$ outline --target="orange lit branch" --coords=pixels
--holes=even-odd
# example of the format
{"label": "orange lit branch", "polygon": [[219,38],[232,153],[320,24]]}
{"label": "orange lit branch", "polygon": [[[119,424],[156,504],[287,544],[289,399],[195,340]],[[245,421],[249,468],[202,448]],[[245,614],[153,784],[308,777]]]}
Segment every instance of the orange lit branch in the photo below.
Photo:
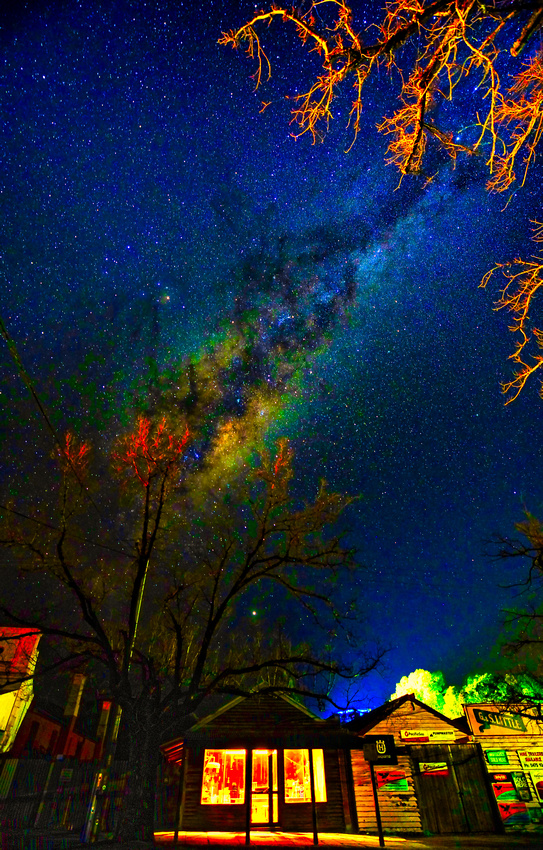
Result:
{"label": "orange lit branch", "polygon": [[[504,394],[512,394],[507,398],[506,405],[516,399],[530,377],[543,366],[543,354],[529,352],[529,343],[534,341],[538,350],[543,348],[543,331],[532,324],[530,313],[540,289],[543,290],[543,257],[535,257],[529,261],[517,259],[512,263],[498,264],[484,276],[481,286],[485,287],[496,271],[501,271],[506,280],[505,284],[495,305],[496,310],[507,309],[514,319],[509,329],[517,336],[515,350],[509,357],[517,366],[513,380],[502,384]],[[543,224],[536,223],[534,241],[543,243]],[[541,394],[543,395],[543,380]]]}
{"label": "orange lit branch", "polygon": [[496,123],[505,128],[513,126],[508,144],[503,155],[496,157],[496,171],[488,185],[491,190],[502,191],[508,188],[515,179],[515,165],[519,152],[524,151],[524,172],[522,183],[524,185],[528,168],[543,133],[543,53],[540,53],[523,65],[523,69],[517,76],[513,84],[509,89],[507,98],[500,97],[500,103],[496,111]]}
{"label": "orange lit branch", "polygon": [[[378,125],[380,132],[391,136],[388,161],[395,164],[402,174],[420,172],[429,137],[433,138],[454,160],[459,150],[474,154],[489,137],[490,151],[487,164],[491,175],[489,186],[494,191],[504,191],[514,178],[514,163],[520,151],[527,151],[524,161],[525,169],[529,166],[543,130],[541,120],[541,86],[539,82],[541,55],[530,63],[511,89],[507,101],[501,94],[496,62],[501,46],[497,44],[499,33],[505,40],[504,27],[518,27],[510,51],[516,57],[543,24],[543,9],[540,3],[526,5],[522,0],[505,0],[497,6],[484,4],[478,0],[441,0],[426,4],[421,0],[396,0],[386,5],[382,21],[376,25],[378,38],[370,45],[355,32],[350,9],[344,0],[315,0],[306,12],[274,6],[268,11],[261,11],[240,28],[223,34],[219,43],[236,47],[245,44],[249,55],[257,61],[256,84],[260,86],[264,65],[270,77],[271,65],[263,50],[255,27],[263,23],[270,24],[275,18],[293,23],[299,37],[321,56],[323,70],[304,94],[297,96],[292,120],[301,128],[298,135],[310,131],[314,141],[321,138],[333,116],[332,104],[339,87],[349,78],[353,80],[355,95],[349,116],[355,140],[360,127],[362,89],[372,72],[383,64],[401,72],[400,107]],[[455,131],[437,127],[428,117],[439,98],[451,101],[455,87],[476,69],[482,74],[478,84],[485,107],[484,113],[474,115],[474,123],[480,126],[480,137],[469,147],[454,140]],[[417,58],[412,61],[410,72],[404,78],[397,53],[412,38],[417,38]],[[322,22],[322,15],[329,8],[336,18],[330,26]],[[500,136],[512,124],[511,140],[500,140]],[[498,157],[496,150],[500,143],[503,149]]]}

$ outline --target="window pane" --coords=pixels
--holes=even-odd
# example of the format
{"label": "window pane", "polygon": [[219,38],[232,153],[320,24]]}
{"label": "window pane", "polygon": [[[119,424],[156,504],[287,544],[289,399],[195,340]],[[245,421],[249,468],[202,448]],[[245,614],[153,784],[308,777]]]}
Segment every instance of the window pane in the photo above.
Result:
{"label": "window pane", "polygon": [[246,750],[205,750],[201,800],[201,804],[243,804],[245,797],[245,766]]}
{"label": "window pane", "polygon": [[[285,802],[311,802],[309,762],[309,750],[285,749]],[[323,750],[313,750],[313,758],[315,781],[315,792],[316,802],[327,802],[326,791]]]}
{"label": "window pane", "polygon": [[327,798],[326,791],[323,751],[322,749],[315,749],[312,751],[313,755],[314,774],[315,782],[315,794],[316,802],[326,802]]}
{"label": "window pane", "polygon": [[307,802],[311,801],[309,766],[308,750],[294,749],[285,749],[284,753],[285,771],[285,801],[290,803],[297,802]]}

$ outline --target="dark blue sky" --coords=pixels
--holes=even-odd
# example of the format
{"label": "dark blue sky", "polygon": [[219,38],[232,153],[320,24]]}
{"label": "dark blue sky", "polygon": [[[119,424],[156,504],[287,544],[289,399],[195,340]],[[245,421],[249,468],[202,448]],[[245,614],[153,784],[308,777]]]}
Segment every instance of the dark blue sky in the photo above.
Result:
{"label": "dark blue sky", "polygon": [[[498,383],[510,375],[507,317],[491,311],[496,289],[478,290],[481,277],[493,263],[532,252],[529,220],[540,217],[540,166],[506,206],[504,197],[486,195],[483,158],[452,166],[437,156],[428,164],[438,175],[425,188],[423,179],[405,179],[398,190],[398,174],[384,164],[386,141],[374,130],[378,118],[393,108],[391,84],[381,78],[368,88],[362,134],[348,155],[344,152],[351,139],[344,127],[351,92],[339,98],[331,131],[322,146],[290,136],[288,95],[304,89],[316,64],[280,25],[265,35],[274,74],[271,84],[255,95],[250,59],[216,44],[221,32],[244,21],[253,4],[139,2],[25,3],[3,12],[0,148],[2,314],[28,368],[54,404],[78,405],[71,397],[70,378],[89,373],[94,395],[105,400],[143,372],[145,355],[166,363],[198,352],[218,325],[229,321],[245,282],[247,261],[295,263],[320,280],[319,310],[341,292],[347,266],[356,279],[357,293],[348,321],[337,317],[327,330],[329,341],[294,394],[288,394],[269,435],[287,434],[295,447],[297,471],[309,493],[324,476],[334,488],[364,495],[348,517],[365,571],[357,587],[370,632],[392,647],[385,673],[371,681],[367,697],[374,706],[390,695],[400,677],[419,667],[443,670],[448,683],[459,683],[466,674],[491,667],[503,607],[512,595],[498,586],[522,575],[520,566],[493,563],[483,553],[493,532],[510,534],[525,505],[535,514],[542,508],[540,406],[535,383],[506,408]],[[18,430],[11,399],[23,386],[6,386],[3,430],[16,451]],[[456,107],[460,121],[472,94],[466,92]],[[368,12],[368,4],[354,3],[355,19]],[[12,384],[6,352],[3,375]],[[260,100],[273,102],[259,115]]]}

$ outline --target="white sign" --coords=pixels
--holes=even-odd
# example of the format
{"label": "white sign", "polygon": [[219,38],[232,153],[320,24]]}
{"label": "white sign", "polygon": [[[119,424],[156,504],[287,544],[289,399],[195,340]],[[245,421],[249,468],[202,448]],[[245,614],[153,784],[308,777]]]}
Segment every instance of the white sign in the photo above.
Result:
{"label": "white sign", "polygon": [[524,770],[529,769],[538,769],[543,770],[543,749],[537,749],[518,750],[517,752],[521,765]]}
{"label": "white sign", "polygon": [[453,729],[445,730],[404,729],[400,731],[400,738],[407,743],[450,743],[455,741],[455,733]]}

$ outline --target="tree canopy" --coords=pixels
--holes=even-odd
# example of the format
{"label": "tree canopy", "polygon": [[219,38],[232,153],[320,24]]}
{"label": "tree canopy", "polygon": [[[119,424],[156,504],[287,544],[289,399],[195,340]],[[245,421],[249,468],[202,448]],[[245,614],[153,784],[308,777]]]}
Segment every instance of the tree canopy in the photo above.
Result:
{"label": "tree canopy", "polygon": [[[332,687],[337,676],[354,681],[377,666],[382,652],[361,650],[358,614],[350,605],[345,590],[357,566],[353,551],[345,545],[336,523],[352,499],[330,491],[322,481],[313,501],[298,504],[292,494],[293,454],[283,442],[272,455],[262,454],[217,488],[191,487],[191,475],[197,480],[201,473],[188,470],[191,435],[182,421],[164,417],[155,421],[141,415],[132,429],[119,435],[112,448],[110,468],[103,464],[93,476],[91,447],[69,433],[53,453],[57,463],[56,506],[47,498],[33,506],[13,502],[2,510],[2,544],[25,584],[0,609],[6,622],[37,630],[56,645],[59,654],[52,667],[86,667],[120,708],[128,731],[131,776],[122,829],[123,837],[152,836],[154,788],[160,740],[189,728],[201,703],[211,694],[247,695],[256,692],[280,692],[312,697],[322,703],[333,700]],[[341,660],[340,646],[351,647],[350,661]]]}

